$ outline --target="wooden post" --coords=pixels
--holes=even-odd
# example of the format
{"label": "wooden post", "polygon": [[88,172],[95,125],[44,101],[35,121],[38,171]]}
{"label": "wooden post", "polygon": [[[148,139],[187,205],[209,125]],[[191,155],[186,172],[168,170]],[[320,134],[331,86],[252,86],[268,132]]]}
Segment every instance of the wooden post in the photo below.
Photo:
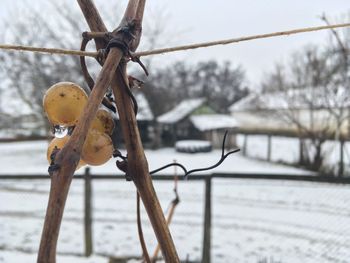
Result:
{"label": "wooden post", "polygon": [[161,124],[160,124],[155,121],[153,123],[154,127],[155,127],[153,136],[155,136],[151,139],[153,140],[152,144],[152,148],[155,149],[161,148],[160,147],[162,143],[162,137],[161,139],[162,133],[162,129]]}
{"label": "wooden post", "polygon": [[338,175],[339,177],[343,177],[344,173],[344,140],[341,139],[340,142],[340,153],[339,170]]}
{"label": "wooden post", "polygon": [[172,137],[173,143],[172,141],[172,146],[175,146],[177,139],[177,131],[176,122],[175,124],[171,124]]}
{"label": "wooden post", "polygon": [[304,142],[302,138],[299,138],[299,163],[300,165],[304,165]]}
{"label": "wooden post", "polygon": [[209,263],[211,262],[210,258],[211,254],[211,180],[212,180],[211,176],[208,176],[205,180],[205,198],[204,219],[204,229],[203,234],[204,232],[203,238],[202,263]]}
{"label": "wooden post", "polygon": [[90,168],[86,168],[85,170],[84,179],[84,224],[85,246],[85,256],[88,257],[93,253],[92,229],[92,190],[91,181]]}
{"label": "wooden post", "polygon": [[269,161],[270,163],[271,159],[271,137],[272,137],[271,135],[267,135],[267,161]]}
{"label": "wooden post", "polygon": [[243,145],[242,153],[245,157],[247,154],[247,146],[248,136],[246,133],[244,136],[244,140]]}

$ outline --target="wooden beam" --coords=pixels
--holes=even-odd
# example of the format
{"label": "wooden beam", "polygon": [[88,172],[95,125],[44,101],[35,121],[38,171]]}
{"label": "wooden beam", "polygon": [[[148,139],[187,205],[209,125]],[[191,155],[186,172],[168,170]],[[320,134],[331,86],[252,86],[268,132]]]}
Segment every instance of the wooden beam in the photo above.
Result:
{"label": "wooden beam", "polygon": [[86,168],[85,170],[84,179],[84,224],[85,246],[85,256],[89,258],[93,252],[92,221],[92,188],[91,179],[90,168]]}
{"label": "wooden beam", "polygon": [[203,237],[202,258],[202,263],[210,263],[211,261],[211,181],[212,181],[211,177],[207,177],[205,180],[205,199],[204,216]]}
{"label": "wooden beam", "polygon": [[[175,263],[180,262],[169,230],[152,182],[149,172],[147,160],[145,156],[132,104],[129,96],[126,92],[129,88],[127,84],[126,65],[119,65],[118,73],[113,76],[111,85],[116,101],[119,116],[128,156],[128,172],[135,184],[140,195],[154,230],[159,243],[161,244],[161,248],[164,259],[168,262]],[[93,18],[89,15],[98,13],[91,0],[78,0],[79,4],[82,8],[85,18],[88,22],[91,31],[107,31],[99,15]],[[132,21],[141,23],[143,15],[143,11],[145,3],[143,0],[135,1],[130,0],[123,19],[120,26],[126,25]],[[141,28],[130,48],[133,52],[137,47],[141,34]]]}

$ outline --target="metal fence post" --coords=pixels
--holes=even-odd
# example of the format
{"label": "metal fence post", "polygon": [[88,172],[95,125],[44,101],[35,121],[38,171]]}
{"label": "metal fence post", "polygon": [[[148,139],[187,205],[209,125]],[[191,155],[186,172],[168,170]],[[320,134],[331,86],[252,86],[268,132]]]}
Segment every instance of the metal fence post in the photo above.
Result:
{"label": "metal fence post", "polygon": [[87,257],[91,256],[91,255],[93,251],[92,232],[92,208],[91,203],[92,205],[92,194],[91,179],[90,168],[86,168],[85,170],[84,179],[84,223],[85,245],[85,256]]}
{"label": "metal fence post", "polygon": [[343,177],[344,173],[344,147],[345,141],[341,139],[339,143],[340,143],[340,152],[339,169],[338,176],[341,177]]}
{"label": "metal fence post", "polygon": [[212,180],[211,176],[208,176],[205,180],[205,200],[204,219],[203,244],[202,259],[202,263],[210,263],[211,253],[211,180]]}
{"label": "metal fence post", "polygon": [[267,143],[267,161],[271,161],[271,145],[272,147],[271,142],[271,137],[273,136],[269,135],[268,134]]}
{"label": "metal fence post", "polygon": [[302,138],[299,138],[299,164],[302,165],[303,165],[305,161],[304,158],[304,142]]}
{"label": "metal fence post", "polygon": [[244,136],[243,148],[242,151],[243,156],[246,156],[247,154],[247,146],[248,136],[246,133]]}

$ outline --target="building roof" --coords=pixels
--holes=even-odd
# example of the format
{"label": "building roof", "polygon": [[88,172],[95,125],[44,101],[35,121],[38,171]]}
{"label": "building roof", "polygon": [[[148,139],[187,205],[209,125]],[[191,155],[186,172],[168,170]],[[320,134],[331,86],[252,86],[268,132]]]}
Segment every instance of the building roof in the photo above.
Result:
{"label": "building roof", "polygon": [[[154,116],[151,109],[147,99],[146,99],[145,95],[141,92],[138,92],[134,94],[134,96],[138,104],[138,112],[136,118],[139,121],[152,121],[154,118]],[[119,119],[118,111],[116,114],[118,119]]]}
{"label": "building roof", "polygon": [[234,128],[238,127],[238,123],[235,118],[229,115],[219,114],[208,114],[204,115],[194,115],[190,117],[190,119],[192,123],[198,130],[203,131],[213,130],[220,129],[230,128]]}
{"label": "building roof", "polygon": [[230,112],[239,111],[255,110],[262,109],[266,110],[289,109],[309,109],[311,106],[317,109],[328,108],[344,108],[350,106],[350,92],[344,88],[339,88],[335,90],[323,88],[307,88],[303,89],[296,89],[292,90],[266,93],[256,94],[258,93],[253,93],[243,98],[229,107]]}
{"label": "building roof", "polygon": [[197,98],[195,99],[188,99],[183,101],[174,108],[168,112],[165,113],[158,117],[157,120],[160,123],[167,124],[171,124],[176,123],[191,114],[196,109],[204,104],[206,100],[205,98]]}
{"label": "building roof", "polygon": [[[243,98],[229,107],[230,112],[239,111],[251,110],[264,109],[268,110],[279,109],[287,109],[289,105],[287,99],[283,97],[284,96],[280,93],[267,93],[259,94],[253,93]],[[297,104],[297,100],[293,102]]]}

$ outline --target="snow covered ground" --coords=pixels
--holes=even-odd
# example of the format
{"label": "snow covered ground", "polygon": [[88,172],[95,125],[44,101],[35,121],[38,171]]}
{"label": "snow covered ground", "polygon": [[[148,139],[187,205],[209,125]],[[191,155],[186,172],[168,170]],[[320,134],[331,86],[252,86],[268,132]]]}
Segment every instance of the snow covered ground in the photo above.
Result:
{"label": "snow covered ground", "polygon": [[[47,170],[46,149],[48,144],[44,141],[34,141],[36,142],[4,143],[0,143],[0,156],[1,174],[46,174]],[[150,170],[153,170],[176,160],[189,168],[202,168],[213,164],[217,162],[221,155],[221,151],[215,150],[209,153],[191,154],[175,152],[173,148],[165,148],[158,150],[146,150],[146,154],[148,158]],[[280,165],[274,165],[261,161],[254,160],[246,158],[239,154],[234,154],[225,160],[223,164],[216,168],[213,172],[248,172],[257,173],[261,172],[301,174],[305,173],[305,171],[291,167]],[[106,165],[91,168],[91,173],[118,174],[122,173],[116,169],[114,160],[110,160]],[[171,168],[161,172],[171,174],[175,171]],[[81,169],[76,173],[83,173],[83,169]]]}
{"label": "snow covered ground", "polygon": [[[256,263],[265,259],[269,262],[297,263],[302,262],[349,262],[350,254],[350,187],[345,185],[335,185],[318,183],[235,179],[213,179],[213,199],[212,262],[241,262]],[[140,254],[136,224],[135,190],[131,183],[117,180],[93,180],[93,215],[94,257],[87,259],[81,257],[84,251],[83,218],[83,181],[73,180],[62,224],[58,246],[58,262],[96,263],[101,262],[108,262],[107,256],[132,256]],[[35,262],[49,191],[49,180],[14,180],[0,181],[0,263]],[[203,205],[204,183],[199,181],[180,181],[179,188],[181,202],[177,208],[170,228],[181,258],[188,256],[192,260],[200,260],[202,243]],[[31,173],[44,174],[47,168],[45,157],[46,142],[0,143],[0,174]],[[175,153],[171,148],[146,152],[151,168],[155,168],[175,159],[192,168],[215,162],[219,156],[218,152],[195,155]],[[219,171],[290,173],[305,173],[305,171],[280,165],[274,165],[248,159],[237,154],[228,158]],[[156,181],[155,187],[165,210],[173,197],[173,182]],[[155,238],[144,212],[143,221],[145,236],[150,252],[155,246]],[[112,161],[105,166],[92,168],[93,173],[111,173],[115,170]],[[174,169],[169,169],[167,173],[172,173]]]}

